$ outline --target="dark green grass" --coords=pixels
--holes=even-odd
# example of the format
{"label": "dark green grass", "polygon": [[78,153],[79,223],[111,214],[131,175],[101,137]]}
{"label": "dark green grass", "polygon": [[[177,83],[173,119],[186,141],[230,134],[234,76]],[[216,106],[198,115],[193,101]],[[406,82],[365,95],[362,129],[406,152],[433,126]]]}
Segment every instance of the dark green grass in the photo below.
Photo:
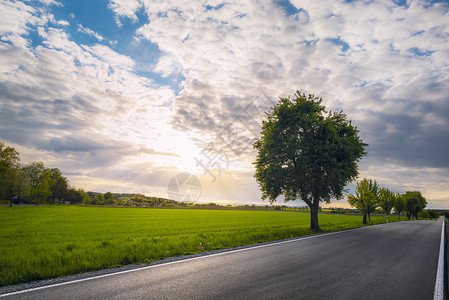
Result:
{"label": "dark green grass", "polygon": [[[197,210],[193,209],[157,209],[102,207],[65,206],[14,207],[0,207],[0,286],[8,285],[74,274],[135,263],[140,263],[175,256],[305,235],[312,234],[308,229],[310,225],[310,214],[286,211]],[[319,220],[322,231],[331,231],[362,226],[362,216],[319,214]],[[374,216],[371,224],[385,222],[385,216]]]}

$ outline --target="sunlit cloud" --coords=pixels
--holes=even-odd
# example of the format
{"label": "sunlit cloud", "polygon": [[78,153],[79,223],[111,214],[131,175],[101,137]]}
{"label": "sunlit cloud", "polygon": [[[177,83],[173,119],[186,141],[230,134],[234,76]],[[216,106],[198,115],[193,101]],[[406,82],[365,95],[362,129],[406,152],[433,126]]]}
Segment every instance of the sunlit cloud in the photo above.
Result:
{"label": "sunlit cloud", "polygon": [[[397,192],[420,189],[428,199],[431,207],[449,207],[447,180],[449,173],[449,122],[448,3],[432,1],[408,1],[406,6],[390,1],[271,1],[262,3],[247,1],[123,1],[113,0],[98,13],[115,28],[103,26],[98,21],[83,19],[82,12],[68,10],[57,1],[27,2],[1,2],[0,9],[3,17],[0,21],[0,95],[0,139],[19,148],[27,160],[40,160],[65,172],[73,184],[97,191],[140,192],[166,197],[168,181],[180,172],[195,173],[203,185],[202,201],[222,202],[259,203],[260,197],[251,163],[256,155],[251,143],[258,137],[264,112],[280,97],[291,95],[298,89],[321,97],[328,109],[343,110],[358,128],[362,139],[369,144],[367,157],[362,160],[360,177],[370,177]],[[222,156],[220,161],[201,161],[210,147]]]}

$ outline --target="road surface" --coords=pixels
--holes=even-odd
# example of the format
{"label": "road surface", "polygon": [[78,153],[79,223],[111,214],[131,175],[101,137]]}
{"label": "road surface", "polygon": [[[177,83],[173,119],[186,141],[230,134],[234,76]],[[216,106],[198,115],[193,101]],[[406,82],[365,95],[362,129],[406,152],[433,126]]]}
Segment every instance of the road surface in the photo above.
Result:
{"label": "road surface", "polygon": [[124,273],[44,288],[12,295],[0,299],[210,299],[433,299],[440,243],[442,220],[438,221],[419,221],[392,223],[287,241],[282,243],[267,245],[149,267]]}

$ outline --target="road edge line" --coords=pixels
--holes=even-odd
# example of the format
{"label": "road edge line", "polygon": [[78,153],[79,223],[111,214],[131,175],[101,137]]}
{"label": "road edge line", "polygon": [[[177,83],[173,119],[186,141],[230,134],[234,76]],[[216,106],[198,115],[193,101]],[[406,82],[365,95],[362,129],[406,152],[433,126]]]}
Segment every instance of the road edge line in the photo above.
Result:
{"label": "road edge line", "polygon": [[439,255],[435,286],[434,295],[434,300],[444,300],[444,264],[445,258],[444,260],[445,252],[444,254],[445,237],[444,233],[445,227],[445,221],[443,221],[442,226],[440,245]]}

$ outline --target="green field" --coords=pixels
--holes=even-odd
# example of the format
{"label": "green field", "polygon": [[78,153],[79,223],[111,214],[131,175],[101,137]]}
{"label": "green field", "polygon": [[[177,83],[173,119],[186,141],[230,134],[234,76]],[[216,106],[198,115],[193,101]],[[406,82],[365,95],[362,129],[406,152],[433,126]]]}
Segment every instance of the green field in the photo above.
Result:
{"label": "green field", "polygon": [[[194,209],[156,209],[109,207],[88,207],[65,205],[61,206],[18,207],[0,207],[0,286],[56,277],[129,264],[147,262],[169,257],[274,240],[312,234],[307,228],[311,225],[309,213],[289,211],[202,210]],[[362,226],[362,216],[319,214],[319,221],[323,232]],[[371,223],[384,223],[385,216],[374,216]]]}

